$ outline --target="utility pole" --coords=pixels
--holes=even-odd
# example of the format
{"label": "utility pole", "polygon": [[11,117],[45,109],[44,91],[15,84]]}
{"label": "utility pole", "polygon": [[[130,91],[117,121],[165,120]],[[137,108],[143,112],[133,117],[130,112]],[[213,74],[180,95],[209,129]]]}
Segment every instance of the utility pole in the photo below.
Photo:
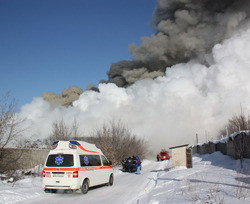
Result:
{"label": "utility pole", "polygon": [[196,144],[198,144],[198,134],[196,132]]}

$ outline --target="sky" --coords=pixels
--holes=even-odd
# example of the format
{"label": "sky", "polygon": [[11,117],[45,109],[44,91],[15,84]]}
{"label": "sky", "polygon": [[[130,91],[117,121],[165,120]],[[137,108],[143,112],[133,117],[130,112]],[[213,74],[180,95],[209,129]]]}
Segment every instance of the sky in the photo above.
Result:
{"label": "sky", "polygon": [[[23,122],[21,127],[28,131],[23,136],[32,141],[39,139],[46,139],[51,133],[51,127],[55,121],[64,120],[69,127],[76,120],[80,125],[79,130],[83,136],[91,136],[94,130],[111,121],[120,120],[133,134],[146,139],[154,150],[182,144],[193,144],[197,133],[201,142],[223,136],[218,132],[224,129],[229,119],[238,114],[242,109],[247,114],[250,109],[250,83],[249,79],[250,71],[250,20],[250,4],[248,0],[236,1],[230,1],[226,0],[218,2],[213,0],[199,1],[187,0],[177,5],[177,0],[134,1],[93,1],[63,1],[4,1],[0,1],[1,34],[0,38],[2,47],[0,55],[1,78],[0,82],[1,92],[9,90],[21,105],[18,116]],[[106,79],[106,73],[109,69],[111,64],[123,60],[129,60],[133,57],[133,61],[124,71],[122,62],[112,66],[113,76],[124,77],[129,80],[134,77],[145,78],[126,88],[119,87],[112,83],[98,85],[99,92],[85,91],[70,107],[54,106],[41,98],[43,92],[52,92],[59,93],[70,86],[75,85],[84,89],[90,83],[98,84],[99,80]],[[145,77],[151,74],[155,68],[160,68],[162,62],[167,66],[162,75],[154,79]],[[134,42],[138,46],[130,46],[133,56],[128,51],[128,46]],[[152,20],[155,32],[150,25]],[[136,61],[140,63],[137,68]],[[144,66],[151,69],[145,70]]]}
{"label": "sky", "polygon": [[90,82],[97,85],[100,80],[107,80],[107,73],[111,64],[123,60],[130,60],[132,57],[128,50],[129,44],[134,43],[141,45],[141,36],[149,36],[154,33],[153,28],[149,25],[152,19],[152,15],[157,2],[156,0],[128,0],[124,1],[110,0],[0,0],[0,88],[0,97],[9,92],[15,99],[19,107],[32,101],[34,97],[41,97],[44,92],[48,92],[61,93],[62,90],[72,85],[78,86],[84,90]]}

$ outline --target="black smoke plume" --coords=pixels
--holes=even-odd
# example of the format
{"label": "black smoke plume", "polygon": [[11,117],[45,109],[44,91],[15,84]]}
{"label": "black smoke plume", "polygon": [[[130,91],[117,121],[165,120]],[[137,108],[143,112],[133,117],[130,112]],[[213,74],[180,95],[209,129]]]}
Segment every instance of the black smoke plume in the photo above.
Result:
{"label": "black smoke plume", "polygon": [[191,60],[196,60],[205,65],[209,65],[214,63],[209,54],[214,45],[221,42],[225,39],[230,37],[243,23],[249,20],[250,6],[249,0],[159,0],[155,10],[152,25],[156,33],[150,37],[142,37],[142,44],[139,46],[132,44],[128,47],[133,56],[133,61],[124,61],[113,63],[107,73],[109,78],[108,82],[114,83],[119,87],[126,87],[132,84],[136,81],[145,78],[153,78],[165,74],[166,68],[179,63],[187,62]]}

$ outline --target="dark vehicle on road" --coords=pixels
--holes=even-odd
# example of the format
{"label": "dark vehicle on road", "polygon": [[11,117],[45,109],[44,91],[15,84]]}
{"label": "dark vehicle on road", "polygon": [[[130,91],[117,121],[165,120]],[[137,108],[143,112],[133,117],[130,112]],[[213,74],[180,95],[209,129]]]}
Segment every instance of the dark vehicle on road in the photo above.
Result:
{"label": "dark vehicle on road", "polygon": [[[122,171],[125,172],[130,172],[130,173],[138,171],[137,170],[137,164],[136,166],[137,162],[138,162],[136,157],[134,155],[133,157],[129,157],[126,159],[122,161]],[[141,169],[141,166],[140,167]]]}

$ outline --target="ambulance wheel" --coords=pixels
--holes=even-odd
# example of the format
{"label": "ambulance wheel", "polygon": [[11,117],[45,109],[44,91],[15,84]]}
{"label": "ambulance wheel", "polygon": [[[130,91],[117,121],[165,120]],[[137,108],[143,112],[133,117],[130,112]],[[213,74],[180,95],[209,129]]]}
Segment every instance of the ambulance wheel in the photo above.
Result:
{"label": "ambulance wheel", "polygon": [[86,178],[83,182],[81,190],[83,194],[87,194],[88,193],[89,185],[87,180]]}
{"label": "ambulance wheel", "polygon": [[108,185],[111,186],[112,186],[114,181],[114,177],[112,173],[110,176]]}

